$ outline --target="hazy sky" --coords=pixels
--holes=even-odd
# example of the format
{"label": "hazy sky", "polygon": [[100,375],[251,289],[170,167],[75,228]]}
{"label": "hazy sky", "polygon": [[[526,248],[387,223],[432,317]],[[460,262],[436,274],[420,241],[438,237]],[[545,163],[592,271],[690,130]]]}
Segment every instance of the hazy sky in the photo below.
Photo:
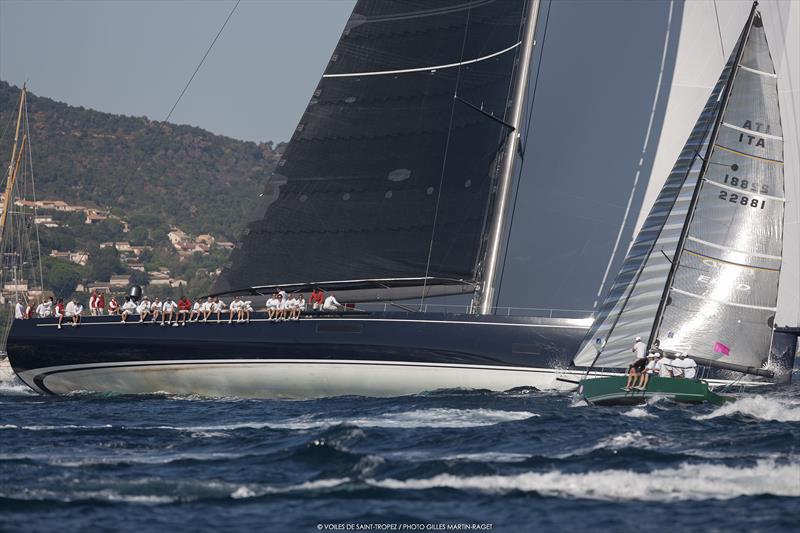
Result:
{"label": "hazy sky", "polygon": [[[27,79],[31,92],[68,103],[113,113],[140,116],[163,120],[236,1],[97,1],[0,0],[0,78],[17,86]],[[243,0],[170,120],[174,122],[195,125],[223,135],[255,141],[287,140],[297,123],[341,33],[356,0]]]}

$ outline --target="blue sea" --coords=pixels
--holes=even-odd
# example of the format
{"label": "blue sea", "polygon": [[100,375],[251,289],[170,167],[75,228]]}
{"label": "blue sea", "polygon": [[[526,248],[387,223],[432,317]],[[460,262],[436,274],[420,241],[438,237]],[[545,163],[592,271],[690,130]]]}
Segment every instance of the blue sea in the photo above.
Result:
{"label": "blue sea", "polygon": [[0,531],[13,531],[459,531],[796,531],[800,520],[800,386],[737,395],[738,401],[721,407],[682,406],[662,401],[639,407],[601,408],[578,405],[570,394],[517,390],[507,392],[449,391],[386,399],[351,397],[305,401],[265,401],[166,396],[38,396],[21,385],[0,386]]}

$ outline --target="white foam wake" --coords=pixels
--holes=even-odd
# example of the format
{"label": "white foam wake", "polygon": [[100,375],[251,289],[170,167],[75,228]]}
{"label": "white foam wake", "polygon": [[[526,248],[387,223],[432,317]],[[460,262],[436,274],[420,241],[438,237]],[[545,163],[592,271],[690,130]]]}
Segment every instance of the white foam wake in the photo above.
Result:
{"label": "white foam wake", "polygon": [[721,406],[710,413],[694,417],[695,420],[706,420],[724,416],[743,415],[767,421],[792,422],[800,422],[800,400],[791,400],[771,397],[757,396],[741,398]]}
{"label": "white foam wake", "polygon": [[800,484],[796,482],[800,474],[800,462],[796,461],[789,464],[779,464],[771,460],[761,460],[754,467],[740,468],[711,464],[684,464],[677,468],[655,470],[647,473],[624,470],[605,470],[582,473],[565,473],[557,470],[543,473],[533,472],[523,474],[461,477],[448,474],[441,474],[430,478],[399,480],[395,479],[367,480],[368,485],[397,490],[419,490],[443,488],[494,493],[504,493],[512,491],[534,492],[550,496],[616,501],[625,500],[660,501],[704,500],[713,499],[725,500],[744,496],[767,495],[800,497]]}
{"label": "white foam wake", "polygon": [[486,409],[466,409],[435,408],[352,418],[321,418],[301,417],[284,421],[264,422],[247,422],[225,425],[175,428],[194,431],[217,431],[249,428],[260,429],[264,428],[302,430],[325,428],[345,424],[353,425],[363,428],[460,428],[487,426],[505,422],[525,420],[539,415],[526,411],[505,411]]}

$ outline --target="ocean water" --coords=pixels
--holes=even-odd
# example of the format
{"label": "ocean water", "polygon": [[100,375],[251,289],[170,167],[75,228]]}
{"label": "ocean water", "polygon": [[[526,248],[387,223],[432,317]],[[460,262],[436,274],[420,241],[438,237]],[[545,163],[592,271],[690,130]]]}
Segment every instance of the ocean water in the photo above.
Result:
{"label": "ocean water", "polygon": [[662,400],[642,407],[602,408],[577,405],[570,394],[517,390],[507,392],[447,391],[389,399],[351,397],[306,401],[265,401],[162,396],[97,396],[44,397],[31,393],[21,385],[0,386],[0,530],[5,531],[554,531],[796,531],[800,520],[800,386],[738,396],[737,402],[720,407],[676,405]]}

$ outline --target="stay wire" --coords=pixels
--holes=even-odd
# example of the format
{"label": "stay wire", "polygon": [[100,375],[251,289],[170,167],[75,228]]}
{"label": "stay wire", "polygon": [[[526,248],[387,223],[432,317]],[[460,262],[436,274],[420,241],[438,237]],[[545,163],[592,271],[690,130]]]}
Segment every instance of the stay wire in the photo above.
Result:
{"label": "stay wire", "polygon": [[510,242],[521,183],[523,168],[526,160],[525,155],[532,122],[532,116],[534,109],[535,96],[537,91],[545,45],[550,13],[553,1],[549,1],[544,26],[542,33],[542,41],[536,71],[534,84],[530,99],[528,99],[528,114],[526,118],[525,133],[525,137],[521,141],[519,146],[523,147],[521,153],[521,160],[519,168],[514,196],[511,209],[509,226],[506,238],[506,242],[504,248],[503,260],[498,281],[498,294],[502,285],[506,268]]}
{"label": "stay wire", "polygon": [[27,137],[27,151],[29,165],[31,189],[33,204],[33,224],[36,237],[36,241],[38,258],[38,264],[40,287],[44,291],[42,257],[39,230],[38,224],[36,224],[36,218],[38,215],[36,200],[35,179],[32,152],[32,147],[28,110],[28,102],[26,97],[24,110],[25,122],[25,130]]}
{"label": "stay wire", "polygon": [[447,166],[447,160],[453,126],[454,116],[460,82],[462,67],[469,28],[471,12],[471,7],[467,9],[467,13],[458,68],[457,73],[448,126],[445,147],[435,208],[425,272],[422,293],[420,300],[420,309],[422,309],[426,295],[428,275],[430,271],[430,267],[440,204],[445,174]]}
{"label": "stay wire", "polygon": [[714,9],[717,26],[718,34],[721,50],[722,56],[722,60],[725,61],[725,53],[724,44],[721,31],[721,25],[718,13],[717,4],[717,0],[713,0],[712,2]]}
{"label": "stay wire", "polygon": [[171,118],[172,114],[184,95],[217,41],[231,18],[236,10],[241,1],[242,0],[237,0],[227,17],[203,56],[175,102],[164,120],[165,123]]}

